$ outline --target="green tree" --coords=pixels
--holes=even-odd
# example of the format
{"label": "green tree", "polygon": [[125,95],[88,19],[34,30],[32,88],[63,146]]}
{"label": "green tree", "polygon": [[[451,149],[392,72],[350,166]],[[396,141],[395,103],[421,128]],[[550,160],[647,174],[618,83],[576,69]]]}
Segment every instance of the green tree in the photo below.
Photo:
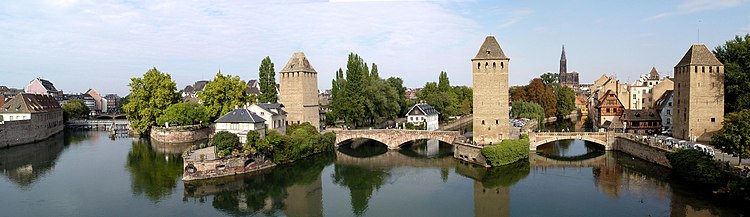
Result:
{"label": "green tree", "polygon": [[259,68],[259,82],[261,95],[258,97],[258,101],[262,103],[278,103],[278,95],[276,89],[277,83],[276,85],[275,75],[274,64],[268,56],[263,59]]}
{"label": "green tree", "polygon": [[576,109],[575,104],[576,97],[575,99],[575,92],[571,88],[567,87],[560,87],[557,91],[557,97],[556,116],[561,117],[568,115]]}
{"label": "green tree", "polygon": [[690,149],[681,149],[675,152],[666,154],[666,156],[672,166],[673,171],[681,178],[704,187],[717,187],[721,185],[724,185],[721,171],[718,167],[716,162],[703,152],[698,150]]}
{"label": "green tree", "polygon": [[403,86],[403,81],[401,78],[395,77],[390,77],[386,80],[390,87],[395,90],[397,95],[397,99],[399,106],[398,117],[403,117],[409,108],[409,104],[407,99],[405,95],[406,89],[407,88]]}
{"label": "green tree", "polygon": [[540,77],[545,85],[559,84],[559,74],[557,73],[545,72],[547,73],[542,74]]}
{"label": "green tree", "polygon": [[456,109],[456,114],[465,115],[472,114],[473,110],[473,93],[472,88],[464,86],[456,86],[452,88],[457,100],[453,103],[456,103],[452,106]]}
{"label": "green tree", "polygon": [[440,74],[438,83],[432,82],[426,83],[422,90],[416,96],[421,100],[425,101],[429,104],[433,106],[438,112],[442,121],[446,121],[451,116],[456,114],[455,110],[455,106],[459,104],[458,100],[455,93],[454,93],[447,76],[447,73],[443,71]]}
{"label": "green tree", "polygon": [[364,117],[364,90],[365,76],[368,71],[364,62],[361,57],[353,53],[350,53],[347,64],[346,75],[346,88],[344,92],[344,97],[347,101],[347,104],[343,109],[346,124],[355,127],[363,121]]}
{"label": "green tree", "polygon": [[715,48],[714,53],[720,61],[724,64],[725,72],[724,76],[725,94],[724,98],[725,106],[725,113],[729,113],[746,109],[750,109],[750,94],[746,94],[750,91],[750,33],[743,36],[736,35],[734,39],[728,41],[724,44]]}
{"label": "green tree", "polygon": [[[335,123],[339,118],[346,120],[346,105],[348,100],[346,98],[348,94],[346,94],[346,79],[343,71],[340,67],[335,73],[335,77],[332,81],[331,101],[329,106],[332,112],[327,113],[326,121]],[[327,115],[330,114],[330,116]]]}
{"label": "green tree", "polygon": [[537,78],[532,80],[528,86],[526,90],[530,102],[534,102],[542,106],[545,110],[545,116],[550,117],[555,116],[556,112],[557,101],[557,97],[551,87],[544,85],[542,79]]}
{"label": "green tree", "polygon": [[724,119],[723,128],[712,136],[712,142],[716,148],[717,146],[724,151],[738,157],[738,166],[740,163],[742,158],[750,158],[750,109],[744,109],[740,111],[727,114]]}
{"label": "green tree", "polygon": [[203,126],[207,126],[211,124],[210,118],[207,114],[205,107],[195,102],[183,102],[171,105],[164,111],[162,115],[157,118],[156,123],[161,126],[164,126],[167,122],[171,126],[182,126],[198,124],[202,124]]}
{"label": "green tree", "polygon": [[125,113],[127,118],[131,124],[131,128],[138,133],[145,133],[149,131],[151,127],[155,125],[157,119],[167,107],[180,101],[180,97],[177,91],[175,82],[171,80],[171,76],[166,73],[162,73],[155,68],[152,68],[144,74],[143,78],[131,78],[131,82],[128,86],[131,88],[127,103],[122,107]]}
{"label": "green tree", "polygon": [[82,100],[78,99],[71,99],[66,102],[62,107],[63,111],[63,118],[66,122],[71,119],[76,119],[78,118],[89,114],[89,109]]}
{"label": "green tree", "polygon": [[220,71],[213,80],[207,83],[204,89],[198,93],[198,97],[203,105],[206,107],[207,113],[211,121],[215,120],[234,109],[235,106],[242,106],[246,103],[254,103],[255,99],[246,93],[246,84],[238,76],[224,75],[223,76]]}
{"label": "green tree", "polygon": [[511,113],[513,117],[519,117],[526,118],[538,121],[540,127],[543,122],[545,116],[544,109],[539,104],[531,102],[518,101],[514,101],[512,104]]}
{"label": "green tree", "polygon": [[239,143],[239,139],[238,136],[232,133],[225,131],[220,131],[215,134],[213,138],[213,142],[215,145],[216,153],[222,156],[226,156],[231,154],[232,150],[236,148],[238,143]]}

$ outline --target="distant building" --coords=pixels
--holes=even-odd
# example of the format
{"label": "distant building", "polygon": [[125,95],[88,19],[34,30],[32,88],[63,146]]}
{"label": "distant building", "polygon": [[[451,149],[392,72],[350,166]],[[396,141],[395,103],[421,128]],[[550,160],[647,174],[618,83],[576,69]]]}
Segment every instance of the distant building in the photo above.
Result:
{"label": "distant building", "polygon": [[320,107],[322,111],[326,112],[330,111],[330,107],[329,106],[331,99],[332,96],[331,89],[329,89],[318,94],[318,99]]}
{"label": "distant building", "polygon": [[244,144],[247,142],[247,136],[248,132],[253,131],[257,132],[261,135],[261,139],[265,137],[265,124],[266,120],[254,113],[247,109],[243,108],[238,108],[233,110],[219,118],[215,122],[215,132],[226,131],[235,134],[239,137],[241,143]]}
{"label": "distant building", "polygon": [[[101,95],[96,90],[92,88],[93,89],[89,89],[86,93],[87,94],[93,98],[94,104],[94,108],[90,110],[98,113],[102,112],[103,103]],[[106,111],[106,106],[105,109]]]}
{"label": "distant building", "polygon": [[416,96],[421,92],[422,88],[407,88],[404,94],[405,97],[410,100],[415,100],[419,97]]}
{"label": "distant building", "polygon": [[279,102],[285,105],[286,111],[288,112],[287,119],[289,123],[295,123],[299,124],[304,122],[308,122],[318,130],[320,130],[320,113],[318,97],[317,77],[317,73],[308,60],[303,52],[295,52],[284,67],[280,72]]}
{"label": "distant building", "polygon": [[627,98],[620,97],[627,109],[635,110],[650,109],[654,108],[655,102],[665,91],[673,89],[673,81],[667,77],[661,78],[654,66],[649,73],[643,74],[631,85],[624,89],[627,93]]}
{"label": "distant building", "polygon": [[108,94],[103,98],[107,100],[107,104],[106,108],[108,112],[120,112],[122,111],[118,111],[119,105],[120,107],[121,97],[116,94]]}
{"label": "distant building", "polygon": [[710,141],[713,134],[722,128],[722,123],[724,120],[724,66],[704,44],[694,44],[686,53],[679,63],[674,68],[675,81],[674,91],[675,109],[673,133],[675,137],[687,140],[693,140],[705,142]]}
{"label": "distant building", "polygon": [[43,140],[54,134],[58,133],[63,130],[64,125],[63,120],[63,113],[60,106],[51,95],[23,93],[18,95],[0,107],[0,147],[5,147],[28,143]]}
{"label": "distant building", "polygon": [[424,103],[419,103],[410,108],[406,115],[407,117],[407,122],[417,126],[425,127],[422,129],[430,130],[430,131],[439,129],[439,115],[437,111],[431,105]]}
{"label": "distant building", "polygon": [[24,92],[27,93],[45,95],[51,96],[58,101],[62,101],[63,91],[56,89],[53,83],[47,80],[39,78],[35,78],[24,88]]}
{"label": "distant building", "polygon": [[661,123],[663,130],[671,130],[673,127],[673,90],[668,90],[658,99],[656,100],[655,107],[656,110],[659,114],[661,119]]}
{"label": "distant building", "polygon": [[559,73],[559,83],[564,86],[574,87],[578,85],[579,85],[579,76],[578,72],[567,72],[567,61],[565,53],[564,45],[563,44],[561,55]]}
{"label": "distant building", "polygon": [[283,110],[284,105],[277,103],[269,104],[271,103],[260,103],[256,104],[250,105],[247,109],[264,119],[265,119],[265,126],[267,130],[276,130],[282,134],[286,134],[286,120],[287,112]]}
{"label": "distant building", "polygon": [[658,113],[653,109],[645,109],[643,110],[626,110],[623,114],[622,120],[624,124],[625,132],[639,134],[643,135],[652,134],[661,130],[661,119]]}
{"label": "distant building", "polygon": [[499,144],[502,140],[511,138],[510,132],[509,109],[509,97],[508,70],[510,58],[506,56],[494,36],[487,36],[484,41],[475,57],[471,59],[472,65],[473,85],[473,141],[480,145],[486,145]]}
{"label": "distant building", "polygon": [[6,86],[0,86],[0,95],[4,96],[6,100],[6,101],[21,93],[25,93],[23,89],[13,88],[9,88]]}
{"label": "distant building", "polygon": [[197,96],[198,93],[203,90],[208,82],[209,81],[203,80],[199,80],[201,81],[197,81],[192,85],[187,85],[181,92],[181,96],[183,97],[183,101],[188,102],[199,102],[199,100]]}
{"label": "distant building", "polygon": [[609,131],[622,132],[623,126],[621,118],[623,114],[625,109],[615,93],[611,90],[609,90],[602,95],[595,107],[596,112],[595,114],[594,121],[595,128],[600,129],[605,129]]}
{"label": "distant building", "polygon": [[247,85],[246,92],[249,95],[255,95],[257,96],[261,94],[261,93],[258,80],[254,80],[249,80],[246,85]]}

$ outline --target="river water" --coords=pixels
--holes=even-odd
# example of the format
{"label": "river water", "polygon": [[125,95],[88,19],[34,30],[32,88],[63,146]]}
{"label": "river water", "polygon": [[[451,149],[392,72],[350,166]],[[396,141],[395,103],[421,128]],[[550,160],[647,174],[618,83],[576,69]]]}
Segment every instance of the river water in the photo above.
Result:
{"label": "river water", "polygon": [[739,207],[706,195],[697,194],[684,185],[668,180],[669,170],[648,163],[617,152],[603,152],[596,145],[578,141],[563,141],[542,146],[540,154],[532,154],[529,161],[492,169],[479,168],[464,164],[451,157],[452,147],[448,144],[426,141],[419,141],[399,151],[389,151],[382,145],[372,141],[343,146],[334,154],[320,155],[262,173],[185,183],[181,182],[182,164],[179,152],[184,146],[166,146],[130,138],[109,138],[104,132],[67,132],[43,142],[0,150],[0,216],[319,216],[736,216],[749,214]]}

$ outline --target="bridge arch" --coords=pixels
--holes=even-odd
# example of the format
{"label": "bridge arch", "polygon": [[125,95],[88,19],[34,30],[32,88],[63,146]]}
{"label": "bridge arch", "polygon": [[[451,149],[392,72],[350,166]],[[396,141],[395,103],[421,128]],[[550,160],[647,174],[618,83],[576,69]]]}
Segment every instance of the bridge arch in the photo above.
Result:
{"label": "bridge arch", "polygon": [[538,146],[552,142],[564,140],[581,140],[590,142],[598,144],[602,146],[607,150],[610,150],[615,137],[612,133],[602,132],[565,132],[543,133],[538,133],[530,132],[529,135],[529,146],[530,150],[535,151]]}
{"label": "bridge arch", "polygon": [[371,139],[387,145],[389,149],[399,149],[404,144],[410,141],[425,139],[434,139],[451,144],[456,140],[460,138],[459,132],[455,131],[433,131],[411,130],[389,129],[379,129],[377,130],[347,130],[335,131],[336,135],[336,144],[340,145],[344,142],[356,138],[360,138]]}

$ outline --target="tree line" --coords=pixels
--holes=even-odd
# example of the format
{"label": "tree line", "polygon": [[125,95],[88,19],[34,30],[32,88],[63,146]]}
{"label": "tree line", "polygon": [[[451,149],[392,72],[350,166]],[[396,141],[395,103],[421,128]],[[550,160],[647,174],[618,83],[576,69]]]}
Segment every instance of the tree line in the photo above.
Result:
{"label": "tree line", "polygon": [[738,165],[742,158],[750,158],[750,93],[750,52],[750,33],[743,36],[736,35],[734,39],[726,41],[724,44],[716,47],[713,52],[716,57],[724,64],[724,108],[725,115],[722,129],[713,135],[711,143],[715,146],[726,152],[738,157]]}
{"label": "tree line", "polygon": [[532,79],[528,85],[515,87],[510,88],[510,98],[513,103],[511,112],[514,116],[532,119],[542,119],[545,117],[561,117],[566,116],[576,110],[575,103],[575,92],[570,87],[562,86],[558,83],[559,73],[548,73],[543,74],[538,78]]}

